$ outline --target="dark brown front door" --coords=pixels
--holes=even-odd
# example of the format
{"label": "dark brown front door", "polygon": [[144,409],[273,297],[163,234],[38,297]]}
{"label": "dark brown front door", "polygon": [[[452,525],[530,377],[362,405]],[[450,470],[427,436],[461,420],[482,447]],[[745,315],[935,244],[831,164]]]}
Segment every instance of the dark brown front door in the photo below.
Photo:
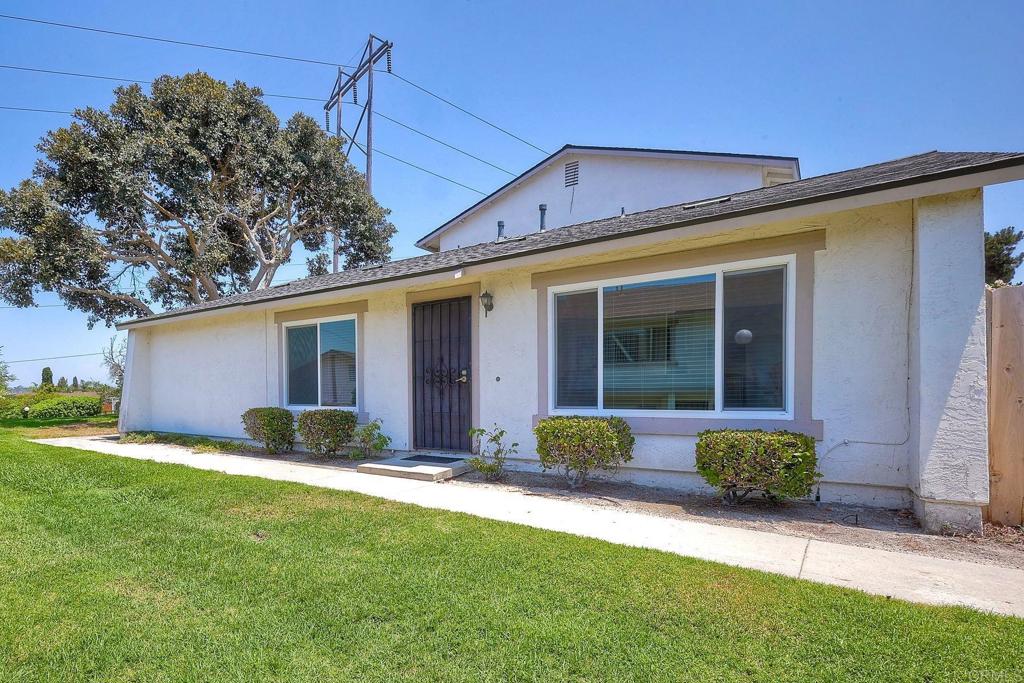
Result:
{"label": "dark brown front door", "polygon": [[414,304],[412,310],[414,444],[415,448],[463,451],[468,451],[470,447],[468,431],[471,426],[472,369],[471,364],[471,298],[465,297],[440,301]]}

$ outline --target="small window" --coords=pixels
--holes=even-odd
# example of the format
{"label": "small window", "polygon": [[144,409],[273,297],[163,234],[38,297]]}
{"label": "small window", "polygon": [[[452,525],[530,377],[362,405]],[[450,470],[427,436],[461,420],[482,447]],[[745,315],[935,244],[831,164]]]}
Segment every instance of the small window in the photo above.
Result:
{"label": "small window", "polygon": [[564,169],[565,175],[565,187],[568,187],[577,185],[579,180],[579,161],[566,162]]}
{"label": "small window", "polygon": [[355,408],[357,404],[356,320],[352,318],[291,326],[286,328],[286,397],[288,406],[332,407]]}

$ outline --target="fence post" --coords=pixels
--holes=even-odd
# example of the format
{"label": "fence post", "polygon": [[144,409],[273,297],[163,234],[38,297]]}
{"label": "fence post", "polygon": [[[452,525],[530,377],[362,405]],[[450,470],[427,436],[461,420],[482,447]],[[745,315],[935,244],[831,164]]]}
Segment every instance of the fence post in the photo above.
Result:
{"label": "fence post", "polygon": [[989,447],[990,489],[989,520],[1011,526],[1024,525],[1024,286],[1001,288],[988,292],[989,337],[988,341],[989,367]]}

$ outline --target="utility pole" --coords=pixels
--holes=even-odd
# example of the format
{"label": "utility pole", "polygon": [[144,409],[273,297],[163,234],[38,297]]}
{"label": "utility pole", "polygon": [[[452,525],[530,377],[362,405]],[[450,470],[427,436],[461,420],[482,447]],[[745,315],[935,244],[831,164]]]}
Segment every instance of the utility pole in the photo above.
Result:
{"label": "utility pole", "polygon": [[[374,66],[381,59],[386,57],[387,71],[391,73],[393,44],[370,33],[363,51],[360,61],[350,75],[340,68],[331,92],[324,106],[325,114],[329,117],[330,109],[335,108],[336,122],[336,134],[339,138],[342,133],[342,99],[350,90],[353,95],[353,102],[358,105],[358,82],[365,77],[367,91],[366,102],[360,115],[356,127],[352,132],[349,149],[355,144],[362,122],[366,119],[365,146],[366,163],[365,174],[368,192],[372,192],[373,112],[373,100]],[[333,239],[333,272],[337,273],[339,269],[339,236],[335,233]]]}

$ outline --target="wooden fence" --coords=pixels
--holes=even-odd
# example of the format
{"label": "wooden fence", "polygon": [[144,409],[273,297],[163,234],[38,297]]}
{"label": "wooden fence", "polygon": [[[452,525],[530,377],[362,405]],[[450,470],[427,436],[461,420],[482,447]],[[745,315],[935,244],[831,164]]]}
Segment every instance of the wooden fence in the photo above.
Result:
{"label": "wooden fence", "polygon": [[987,299],[988,306],[989,430],[990,496],[988,517],[991,521],[1007,525],[1024,525],[1024,285],[990,290]]}

